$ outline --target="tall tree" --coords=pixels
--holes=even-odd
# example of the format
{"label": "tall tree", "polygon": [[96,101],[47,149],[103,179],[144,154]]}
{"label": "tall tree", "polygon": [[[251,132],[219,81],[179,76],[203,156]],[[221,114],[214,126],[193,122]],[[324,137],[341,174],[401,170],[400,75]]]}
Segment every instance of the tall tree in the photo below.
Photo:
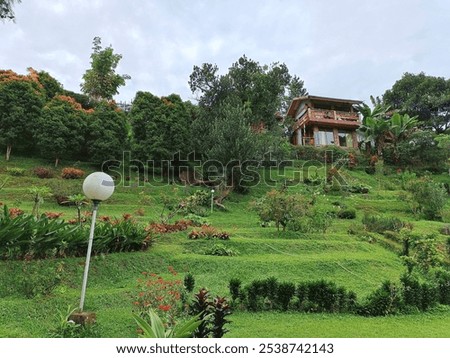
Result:
{"label": "tall tree", "polygon": [[111,100],[113,96],[119,93],[118,88],[125,85],[125,80],[130,79],[130,75],[120,75],[116,73],[117,66],[122,57],[122,54],[114,54],[113,48],[109,46],[103,49],[101,43],[101,37],[95,37],[93,41],[93,52],[91,55],[91,68],[87,70],[83,76],[83,82],[81,86],[82,91],[88,95],[95,101],[106,100]]}
{"label": "tall tree", "polygon": [[49,101],[56,95],[59,94],[63,94],[64,90],[62,84],[49,74],[48,72],[44,71],[41,71],[37,72],[39,82],[43,87],[44,93],[45,91],[46,100]]}
{"label": "tall tree", "polygon": [[219,68],[215,65],[205,63],[201,66],[195,66],[189,80],[189,84],[192,92],[198,94],[199,105],[210,113],[217,112],[221,105],[232,98],[251,111],[250,119],[251,123],[264,123],[266,127],[270,128],[276,125],[276,112],[282,111],[288,98],[306,94],[301,80],[297,77],[292,77],[286,65],[282,63],[274,63],[270,65],[261,65],[257,62],[248,58],[244,55],[230,67],[228,73],[224,75],[218,75]]}
{"label": "tall tree", "polygon": [[30,146],[33,142],[32,137],[33,128],[36,126],[36,122],[40,115],[44,100],[44,96],[42,92],[42,87],[37,80],[36,72],[30,68],[28,76],[19,75],[12,71],[0,71],[0,143],[6,146],[6,160],[9,160],[13,145],[26,145]]}
{"label": "tall tree", "polygon": [[175,153],[179,152],[183,156],[187,155],[190,150],[190,141],[191,135],[190,130],[192,105],[184,103],[178,95],[173,94],[169,96],[160,98],[148,92],[138,92],[134,100],[130,113],[131,122],[134,136],[134,151],[141,160],[153,160],[158,162],[164,160],[172,160]]}
{"label": "tall tree", "polygon": [[15,3],[19,3],[22,1],[20,0],[0,0],[0,19],[4,20],[5,19],[14,21],[15,20],[15,16],[13,7]]}
{"label": "tall tree", "polygon": [[418,74],[405,73],[402,78],[395,83],[391,89],[386,91],[383,96],[383,101],[394,109],[398,110],[402,113],[406,113],[412,116],[416,116],[424,128],[434,130],[439,134],[450,128],[450,80],[442,77],[429,76],[422,72]]}
{"label": "tall tree", "polygon": [[34,131],[34,135],[37,147],[42,156],[49,157],[55,160],[55,167],[58,165],[61,158],[75,158],[79,155],[84,139],[84,128],[87,122],[86,118],[87,114],[77,102],[73,98],[60,95],[54,97],[43,109],[42,114],[38,120]]}
{"label": "tall tree", "polygon": [[129,138],[130,128],[125,113],[116,106],[115,103],[102,101],[95,107],[95,111],[91,114],[87,125],[86,140],[87,155],[90,161],[100,164],[108,160],[121,160],[123,156],[123,152],[129,149]]}

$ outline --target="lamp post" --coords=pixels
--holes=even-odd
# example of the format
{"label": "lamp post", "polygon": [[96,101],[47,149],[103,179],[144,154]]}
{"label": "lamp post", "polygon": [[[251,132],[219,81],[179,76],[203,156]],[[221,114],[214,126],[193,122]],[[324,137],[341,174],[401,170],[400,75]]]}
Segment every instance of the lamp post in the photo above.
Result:
{"label": "lamp post", "polygon": [[100,202],[108,199],[114,193],[114,182],[110,175],[102,172],[95,172],[86,177],[83,183],[83,192],[87,198],[93,201],[93,208],[91,225],[90,229],[88,246],[85,265],[80,302],[79,311],[83,312],[84,303],[86,291],[88,274],[93,241],[97,213]]}
{"label": "lamp post", "polygon": [[214,194],[215,190],[213,189],[211,189],[211,213],[213,213],[214,198]]}

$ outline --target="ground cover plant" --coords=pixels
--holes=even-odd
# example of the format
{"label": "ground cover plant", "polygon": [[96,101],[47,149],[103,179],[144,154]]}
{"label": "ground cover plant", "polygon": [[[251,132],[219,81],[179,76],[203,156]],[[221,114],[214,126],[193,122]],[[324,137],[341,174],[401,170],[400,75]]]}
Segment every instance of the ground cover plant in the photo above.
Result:
{"label": "ground cover plant", "polygon": [[[121,216],[143,207],[144,215],[132,217],[143,229],[152,225],[160,229],[153,238],[151,249],[146,251],[98,253],[92,260],[85,307],[98,313],[98,330],[94,333],[102,337],[137,337],[137,324],[132,315],[138,278],[143,277],[142,272],[153,273],[165,281],[174,279],[167,269],[170,265],[178,274],[182,287],[187,273],[196,279],[187,279],[193,296],[204,288],[211,292],[211,302],[216,296],[227,297],[233,313],[223,331],[223,337],[291,337],[314,336],[345,337],[446,337],[450,327],[448,256],[446,247],[447,237],[440,230],[447,225],[442,219],[450,208],[448,199],[442,209],[442,218],[429,219],[412,211],[409,203],[398,199],[409,192],[401,187],[402,177],[398,172],[367,174],[363,168],[341,169],[351,184],[371,187],[368,193],[321,190],[327,183],[316,186],[296,184],[297,167],[288,167],[271,175],[275,189],[264,183],[250,188],[248,195],[233,193],[227,198],[225,211],[215,205],[207,217],[189,217],[201,221],[192,226],[184,225],[190,214],[179,211],[161,227],[161,211],[167,212],[164,195],[176,204],[195,194],[198,188],[187,188],[150,181],[143,186],[118,186],[113,196],[101,205],[99,227],[118,218],[124,225],[123,232],[128,232],[128,221]],[[44,255],[46,259],[0,260],[0,337],[48,337],[54,335],[62,320],[55,309],[65,312],[78,304],[84,260],[82,253],[77,257]],[[251,210],[252,204],[274,189],[311,198],[311,190],[316,193],[314,207],[333,218],[326,230],[296,231],[289,228],[277,232],[275,223],[270,221],[263,225],[256,211]],[[0,184],[12,176],[6,172],[6,166],[26,168],[24,175],[7,180],[0,192],[0,201],[17,214],[16,218],[32,216],[33,204],[28,189],[32,186],[58,187],[68,196],[80,193],[82,179],[66,180],[58,177],[39,179],[32,168],[49,166],[49,162],[15,156],[8,162],[0,161]],[[431,232],[435,234],[435,246],[443,263],[424,272],[420,264],[415,265],[410,276],[402,277],[407,271],[403,255],[403,231],[411,228],[397,228],[396,222],[378,222],[378,218],[396,218],[403,223],[411,223],[413,234],[423,237]],[[230,294],[230,279],[241,278],[240,289],[254,281],[263,281],[273,276],[278,285],[277,297],[259,296],[256,301],[262,310],[251,311],[244,309],[247,304],[235,280],[234,289]],[[68,231],[78,226],[76,206],[59,205],[54,197],[47,197],[39,208],[40,213],[62,213],[57,222],[66,221]],[[325,292],[336,292],[341,301],[316,301],[298,288],[310,282]],[[188,240],[188,235],[193,231],[201,232],[203,223],[229,235],[229,240],[209,239]],[[231,256],[214,256],[203,254],[213,243],[220,243],[239,254]],[[409,256],[417,260],[428,257],[429,247],[417,250],[418,246],[411,245]],[[368,318],[352,304],[354,295],[359,306],[378,316]],[[448,175],[430,174],[436,183],[449,182]],[[88,164],[80,162],[79,167],[87,173],[96,170]],[[387,316],[383,302],[395,302]],[[82,208],[81,216],[87,220],[89,209],[89,204]],[[183,230],[172,230],[177,221],[183,223]],[[351,210],[341,218],[338,213],[348,209],[355,209],[356,218]],[[402,292],[398,306],[392,292]],[[152,199],[148,202],[141,201],[143,192]],[[100,228],[98,235],[100,245],[104,234]],[[318,170],[319,177],[325,178],[325,171]],[[363,224],[364,217],[376,219]],[[39,215],[38,220],[51,220]],[[86,229],[88,222],[80,222]]]}

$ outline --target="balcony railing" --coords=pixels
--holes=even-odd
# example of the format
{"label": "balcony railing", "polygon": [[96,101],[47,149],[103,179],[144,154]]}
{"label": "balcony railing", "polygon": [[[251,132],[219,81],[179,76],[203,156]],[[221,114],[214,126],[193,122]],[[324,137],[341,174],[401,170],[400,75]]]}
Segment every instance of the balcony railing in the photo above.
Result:
{"label": "balcony railing", "polygon": [[339,120],[354,121],[358,121],[359,119],[358,113],[354,112],[350,112],[330,110],[325,110],[311,109],[308,111],[308,115],[309,115],[311,120]]}

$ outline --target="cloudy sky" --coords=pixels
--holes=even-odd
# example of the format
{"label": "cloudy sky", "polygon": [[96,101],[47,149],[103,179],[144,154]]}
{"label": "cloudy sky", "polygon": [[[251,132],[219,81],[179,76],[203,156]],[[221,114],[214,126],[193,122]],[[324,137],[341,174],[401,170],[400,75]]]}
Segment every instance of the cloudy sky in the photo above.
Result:
{"label": "cloudy sky", "polygon": [[422,71],[433,76],[450,77],[450,0],[338,0],[183,0],[22,0],[21,4],[15,5],[16,23],[0,23],[0,69],[10,69],[25,74],[27,66],[47,71],[61,82],[66,89],[79,91],[82,75],[89,66],[93,37],[100,36],[104,46],[112,45],[115,51],[123,55],[117,73],[129,74],[131,78],[115,100],[130,101],[138,90],[147,91],[160,96],[177,93],[185,100],[195,100],[187,84],[193,66],[207,62],[217,64],[223,74],[243,54],[261,64],[284,62],[291,72],[305,81],[305,86],[310,94],[363,100],[369,103],[369,95],[380,95],[406,72],[418,73]]}

